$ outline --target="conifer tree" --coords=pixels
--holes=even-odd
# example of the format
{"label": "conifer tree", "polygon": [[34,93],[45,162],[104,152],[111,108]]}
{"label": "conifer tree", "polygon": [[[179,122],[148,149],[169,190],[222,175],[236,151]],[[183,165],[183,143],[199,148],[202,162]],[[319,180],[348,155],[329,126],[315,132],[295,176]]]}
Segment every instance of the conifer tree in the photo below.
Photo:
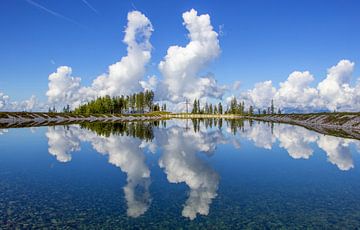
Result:
{"label": "conifer tree", "polygon": [[275,110],[273,100],[271,100],[271,114],[274,114],[275,112]]}
{"label": "conifer tree", "polygon": [[193,114],[197,114],[198,112],[198,108],[197,107],[198,103],[197,105],[197,101],[198,100],[194,99],[192,112]]}
{"label": "conifer tree", "polygon": [[249,110],[249,115],[253,115],[254,111],[254,109],[252,105],[250,105]]}
{"label": "conifer tree", "polygon": [[223,114],[223,108],[221,102],[219,102],[218,107],[218,112],[219,114]]}

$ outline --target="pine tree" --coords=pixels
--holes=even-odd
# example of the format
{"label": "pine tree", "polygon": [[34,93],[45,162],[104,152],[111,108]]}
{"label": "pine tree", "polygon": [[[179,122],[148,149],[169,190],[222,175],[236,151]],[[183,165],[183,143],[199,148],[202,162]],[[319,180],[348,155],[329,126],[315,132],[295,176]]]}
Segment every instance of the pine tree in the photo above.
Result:
{"label": "pine tree", "polygon": [[275,112],[275,110],[273,100],[271,100],[271,114],[274,114]]}
{"label": "pine tree", "polygon": [[250,105],[249,110],[249,115],[253,115],[254,111],[254,109],[252,105]]}
{"label": "pine tree", "polygon": [[[146,91],[145,93],[143,92],[124,97],[123,95],[120,97],[112,97],[108,96],[100,97],[85,104],[80,106],[74,110],[75,113],[80,114],[95,114],[112,113],[110,114],[118,113],[122,113],[129,108],[131,109],[131,112],[135,112],[135,107],[137,112],[144,112],[146,108],[149,112],[154,109],[158,110],[161,108],[157,103],[156,107],[153,103],[154,93],[151,91]],[[64,112],[71,112],[69,104],[68,106],[63,108]],[[166,110],[166,105],[164,105],[164,109]],[[49,111],[53,111],[50,108]]]}
{"label": "pine tree", "polygon": [[218,113],[221,114],[223,113],[223,108],[221,102],[219,102],[218,107]]}
{"label": "pine tree", "polygon": [[193,114],[197,114],[198,112],[197,104],[197,100],[195,99],[194,99],[192,112]]}
{"label": "pine tree", "polygon": [[242,114],[242,116],[245,112],[245,104],[243,100],[241,103],[241,107],[240,114]]}
{"label": "pine tree", "polygon": [[237,107],[236,109],[237,105],[237,101],[235,97],[233,97],[230,103],[230,113],[235,114],[237,111]]}
{"label": "pine tree", "polygon": [[204,112],[205,114],[209,114],[209,106],[207,102],[206,101]]}

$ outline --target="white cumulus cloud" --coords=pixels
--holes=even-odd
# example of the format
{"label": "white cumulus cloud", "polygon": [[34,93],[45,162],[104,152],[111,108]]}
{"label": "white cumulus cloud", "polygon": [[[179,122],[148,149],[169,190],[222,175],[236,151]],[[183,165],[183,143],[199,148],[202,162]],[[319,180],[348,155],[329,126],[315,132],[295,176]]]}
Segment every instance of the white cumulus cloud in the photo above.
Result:
{"label": "white cumulus cloud", "polygon": [[326,78],[318,84],[319,95],[324,104],[328,109],[333,110],[347,110],[360,109],[360,104],[358,100],[355,104],[354,99],[358,93],[350,85],[351,76],[353,72],[355,64],[348,60],[341,60],[338,64],[328,69],[328,73]]}
{"label": "white cumulus cloud", "polygon": [[12,101],[9,96],[1,92],[0,93],[0,110],[7,111],[41,111],[45,109],[45,104],[38,101],[35,95],[33,95],[29,98],[21,101]]}
{"label": "white cumulus cloud", "polygon": [[253,105],[259,108],[265,108],[270,106],[271,100],[274,100],[275,106],[288,110],[295,109],[299,111],[333,110],[340,111],[358,111],[360,108],[360,82],[359,78],[354,86],[351,85],[351,78],[354,71],[355,63],[348,60],[340,60],[337,64],[328,69],[326,78],[319,82],[318,85],[312,86],[311,85],[316,78],[308,71],[295,71],[290,74],[286,81],[280,83],[278,88],[274,87],[271,81],[267,81],[256,83],[254,87],[245,92],[240,93],[239,100],[244,100],[247,105]]}
{"label": "white cumulus cloud", "polygon": [[168,48],[167,53],[163,61],[160,61],[159,68],[164,78],[163,82],[164,86],[163,88],[167,93],[167,99],[174,102],[178,102],[186,98],[192,100],[196,98],[209,97],[221,98],[224,92],[224,88],[219,86],[216,81],[212,76],[208,76],[198,77],[199,72],[212,60],[218,56],[220,52],[218,34],[214,31],[208,14],[198,15],[197,11],[193,9],[182,14],[184,23],[184,25],[189,32],[188,37],[190,40],[188,44],[184,47],[175,45]]}
{"label": "white cumulus cloud", "polygon": [[121,60],[109,66],[108,72],[101,75],[96,78],[89,87],[82,87],[80,78],[72,76],[72,69],[67,66],[62,66],[49,76],[49,87],[46,94],[48,98],[49,103],[55,104],[61,107],[67,103],[73,108],[82,103],[100,96],[108,95],[113,96],[125,95],[142,90],[142,84],[140,83],[145,73],[145,67],[151,57],[151,51],[152,47],[150,43],[150,39],[153,29],[151,22],[145,15],[138,11],[133,11],[128,13],[127,19],[128,21],[125,31],[125,36],[123,41],[127,46],[127,55],[121,58]]}
{"label": "white cumulus cloud", "polygon": [[249,103],[258,107],[266,107],[271,104],[270,103],[271,101],[274,97],[276,93],[276,90],[274,86],[273,88],[272,81],[270,80],[268,81],[260,82],[255,84],[255,87],[242,94],[242,98],[248,103]]}
{"label": "white cumulus cloud", "polygon": [[82,100],[82,96],[79,95],[80,86],[81,80],[79,77],[72,77],[72,68],[67,66],[61,66],[57,68],[57,71],[49,75],[48,91],[45,93],[48,98],[48,102],[51,104],[58,104],[62,105],[66,103],[70,105],[79,105]]}
{"label": "white cumulus cloud", "polygon": [[41,103],[39,103],[35,95],[32,95],[30,98],[19,102],[20,101],[11,102],[10,105],[10,110],[15,111],[29,111],[38,110],[42,110],[44,109],[44,105]]}
{"label": "white cumulus cloud", "polygon": [[280,87],[277,91],[275,96],[275,100],[278,106],[285,107],[295,108],[314,107],[316,104],[316,100],[318,93],[316,89],[309,86],[310,83],[314,81],[313,75],[308,71],[301,72],[299,71],[294,71],[289,75],[288,79],[284,82],[280,83]]}
{"label": "white cumulus cloud", "polygon": [[9,96],[1,92],[0,93],[0,109],[4,108],[6,105],[9,99]]}

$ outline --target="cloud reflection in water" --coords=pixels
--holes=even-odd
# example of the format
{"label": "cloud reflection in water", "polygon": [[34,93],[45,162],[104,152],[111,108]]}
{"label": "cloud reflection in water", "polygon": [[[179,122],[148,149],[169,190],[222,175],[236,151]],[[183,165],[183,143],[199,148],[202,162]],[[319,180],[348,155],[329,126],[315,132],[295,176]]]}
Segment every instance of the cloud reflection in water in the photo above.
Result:
{"label": "cloud reflection in water", "polygon": [[[184,121],[171,120],[167,122],[166,127],[156,128],[149,126],[119,126],[124,130],[107,132],[96,127],[84,128],[78,125],[49,127],[46,134],[48,139],[49,153],[55,156],[59,162],[70,162],[72,152],[79,151],[81,142],[89,142],[97,152],[108,157],[108,161],[127,174],[127,183],[124,188],[124,192],[127,205],[127,215],[131,217],[138,217],[144,214],[149,208],[151,204],[151,197],[149,189],[151,183],[150,170],[146,163],[146,152],[159,153],[158,166],[165,171],[167,179],[170,183],[185,183],[189,188],[189,194],[182,211],[183,216],[192,220],[198,215],[208,215],[211,204],[216,197],[220,178],[217,172],[202,158],[201,154],[208,156],[214,154],[219,144],[230,144],[241,152],[241,142],[245,139],[253,142],[255,146],[271,150],[274,144],[286,150],[290,157],[297,159],[310,159],[314,152],[316,146],[324,151],[329,162],[335,165],[341,170],[346,171],[354,167],[350,146],[353,144],[360,151],[360,141],[324,135],[306,129],[302,127],[283,124],[272,124],[257,122],[239,122],[227,121],[224,130],[218,120],[207,123],[203,121],[197,121],[192,125]],[[134,130],[127,130],[133,127]]]}

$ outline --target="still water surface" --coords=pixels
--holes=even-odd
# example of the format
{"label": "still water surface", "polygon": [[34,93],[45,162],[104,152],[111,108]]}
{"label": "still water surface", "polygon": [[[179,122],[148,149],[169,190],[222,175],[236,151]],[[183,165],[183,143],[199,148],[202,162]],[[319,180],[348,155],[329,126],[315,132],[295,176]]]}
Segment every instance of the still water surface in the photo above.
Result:
{"label": "still water surface", "polygon": [[0,130],[0,228],[28,227],[91,228],[223,228],[227,229],[244,228],[355,228],[360,226],[360,141],[324,135],[297,126],[233,120],[169,120],[158,122],[128,123],[87,123],[76,125]]}

